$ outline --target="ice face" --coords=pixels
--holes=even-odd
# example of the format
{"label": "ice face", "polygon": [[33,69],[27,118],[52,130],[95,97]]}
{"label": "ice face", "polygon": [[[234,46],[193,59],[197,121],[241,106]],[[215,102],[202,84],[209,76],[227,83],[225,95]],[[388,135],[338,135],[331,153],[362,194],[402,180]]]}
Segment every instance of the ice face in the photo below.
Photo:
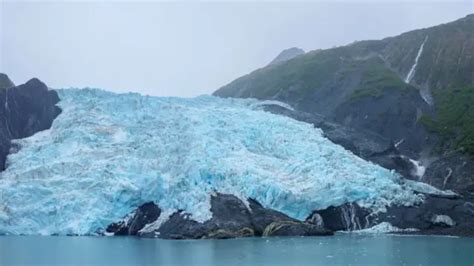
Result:
{"label": "ice face", "polygon": [[121,219],[138,206],[148,201],[154,201],[167,213],[180,209],[190,213],[193,219],[203,221],[210,218],[210,195],[215,192],[234,194],[245,201],[248,197],[255,198],[265,206],[279,210],[295,218],[304,219],[311,211],[348,202],[356,202],[363,206],[379,210],[392,203],[410,205],[420,200],[409,186],[401,185],[400,177],[395,173],[363,160],[323,137],[321,131],[308,124],[266,112],[252,99],[225,99],[209,96],[204,96],[190,99],[150,97],[137,94],[117,94],[95,89],[68,89],[59,91],[63,112],[54,122],[51,129],[17,141],[22,147],[18,153],[9,156],[7,170],[0,174],[0,233],[19,234],[92,234],[103,229],[110,223]]}

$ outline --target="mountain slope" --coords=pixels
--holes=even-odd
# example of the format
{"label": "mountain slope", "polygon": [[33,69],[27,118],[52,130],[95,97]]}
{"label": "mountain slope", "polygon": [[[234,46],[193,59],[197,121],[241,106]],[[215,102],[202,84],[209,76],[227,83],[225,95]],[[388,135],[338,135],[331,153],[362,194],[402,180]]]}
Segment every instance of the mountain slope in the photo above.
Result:
{"label": "mountain slope", "polygon": [[[386,139],[386,142],[398,143],[397,147],[402,153],[417,159],[421,158],[426,166],[453,153],[474,154],[474,116],[472,116],[471,103],[474,85],[474,15],[469,15],[456,21],[429,28],[416,30],[381,40],[363,41],[332,49],[313,51],[276,65],[269,65],[237,79],[217,90],[214,95],[225,97],[235,97],[279,100],[288,103],[297,110],[335,123],[343,127],[367,133],[366,137],[370,139]],[[454,178],[469,178],[460,169],[474,162],[470,157],[460,159],[460,154],[456,160],[460,163],[447,168],[436,168],[442,177],[452,168]],[[444,161],[436,165],[445,165]],[[474,182],[473,177],[467,183]]]}
{"label": "mountain slope", "polygon": [[305,53],[302,49],[295,47],[292,48],[286,49],[281,52],[278,56],[271,61],[269,65],[275,64],[289,60],[294,58]]}

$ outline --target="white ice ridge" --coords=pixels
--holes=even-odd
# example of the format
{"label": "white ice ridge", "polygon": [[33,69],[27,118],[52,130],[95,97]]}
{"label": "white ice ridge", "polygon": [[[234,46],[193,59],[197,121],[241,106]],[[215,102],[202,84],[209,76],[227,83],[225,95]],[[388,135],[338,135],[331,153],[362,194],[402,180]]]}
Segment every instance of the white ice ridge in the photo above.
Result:
{"label": "white ice ridge", "polygon": [[255,107],[262,106],[276,105],[291,111],[294,111],[294,108],[290,105],[289,104],[274,100],[262,100],[264,101],[260,101],[256,102],[253,106]]}
{"label": "white ice ridge", "polygon": [[415,61],[407,75],[405,79],[406,84],[407,83],[411,83],[410,82],[414,75],[416,67],[418,63],[418,61],[423,51],[423,48],[428,38],[428,36],[426,36],[418,51],[417,55],[415,59]]}
{"label": "white ice ridge", "polygon": [[315,209],[337,206],[347,202],[356,202],[363,206],[381,210],[388,204],[410,205],[423,200],[393,172],[361,159],[322,136],[322,131],[309,124],[253,108],[258,100],[244,99],[228,99],[206,96],[189,99],[142,96],[134,93],[119,94],[93,89],[59,89],[61,113],[53,123],[51,129],[17,141],[22,147],[19,152],[8,156],[8,168],[0,174],[0,234],[92,234],[103,229],[110,223],[119,220],[145,202],[154,201],[167,213],[180,209],[191,214],[194,219],[201,221],[211,218],[210,195],[216,191],[233,194],[244,200],[252,196],[267,207],[273,208],[299,219],[304,219]]}

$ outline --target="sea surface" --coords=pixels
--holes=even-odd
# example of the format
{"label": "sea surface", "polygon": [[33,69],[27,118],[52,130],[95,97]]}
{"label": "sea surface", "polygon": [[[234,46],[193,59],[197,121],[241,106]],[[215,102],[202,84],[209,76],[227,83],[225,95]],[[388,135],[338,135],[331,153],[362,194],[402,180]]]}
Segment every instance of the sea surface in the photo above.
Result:
{"label": "sea surface", "polygon": [[340,234],[339,234],[331,237],[252,238],[225,240],[169,240],[143,239],[132,237],[102,237],[4,236],[0,237],[0,265],[147,265],[338,265],[474,265],[474,238],[419,236]]}

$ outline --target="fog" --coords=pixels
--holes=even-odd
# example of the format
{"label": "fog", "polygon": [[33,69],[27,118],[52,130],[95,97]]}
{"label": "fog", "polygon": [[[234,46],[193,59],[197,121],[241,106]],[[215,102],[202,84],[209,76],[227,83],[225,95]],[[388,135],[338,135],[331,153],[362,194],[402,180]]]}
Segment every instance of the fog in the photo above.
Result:
{"label": "fog", "polygon": [[38,77],[53,88],[74,87],[98,87],[120,92],[135,91],[152,95],[192,96],[211,93],[221,86],[270,62],[281,50],[291,47],[300,47],[306,51],[348,44],[356,40],[375,39],[396,35],[409,30],[431,26],[455,20],[473,12],[473,1],[451,3],[415,2],[311,2],[299,3],[269,2],[211,3],[131,2],[21,2],[0,0],[0,72],[7,73],[16,84],[22,83],[33,77]]}

